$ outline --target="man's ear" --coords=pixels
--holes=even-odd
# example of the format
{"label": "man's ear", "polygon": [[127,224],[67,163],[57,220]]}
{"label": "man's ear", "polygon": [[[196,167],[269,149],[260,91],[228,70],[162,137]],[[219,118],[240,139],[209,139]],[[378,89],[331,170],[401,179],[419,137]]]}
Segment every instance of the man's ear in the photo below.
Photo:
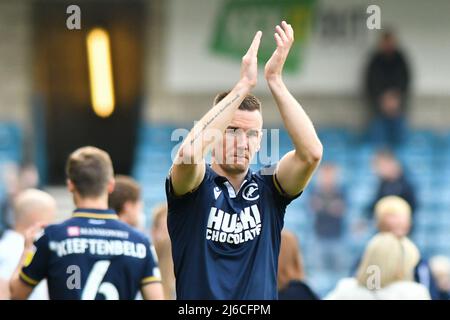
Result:
{"label": "man's ear", "polygon": [[261,148],[261,144],[263,135],[263,131],[261,130],[259,134],[258,140],[258,144],[256,150],[256,152],[259,152]]}
{"label": "man's ear", "polygon": [[69,192],[73,193],[75,191],[75,187],[73,183],[70,179],[66,179],[66,184],[69,191]]}
{"label": "man's ear", "polygon": [[[261,148],[261,144],[264,133],[264,122],[261,110],[259,111],[261,119],[261,123],[258,136],[258,145],[256,149],[256,152],[259,152]],[[266,134],[266,139],[268,139],[268,137]]]}
{"label": "man's ear", "polygon": [[109,195],[110,194],[114,191],[115,185],[115,179],[113,178],[111,178],[108,183],[107,187],[107,191]]}
{"label": "man's ear", "polygon": [[132,201],[128,200],[123,203],[122,212],[123,213],[131,212],[132,211],[132,207],[134,203]]}

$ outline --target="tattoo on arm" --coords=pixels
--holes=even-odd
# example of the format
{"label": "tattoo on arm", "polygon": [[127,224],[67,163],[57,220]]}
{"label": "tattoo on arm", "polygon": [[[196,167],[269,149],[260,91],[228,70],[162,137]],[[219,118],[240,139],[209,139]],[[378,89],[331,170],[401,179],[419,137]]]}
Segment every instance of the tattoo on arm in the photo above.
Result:
{"label": "tattoo on arm", "polygon": [[223,107],[219,109],[217,113],[213,115],[210,119],[206,121],[201,130],[195,134],[195,136],[191,139],[190,144],[192,145],[202,134],[207,127],[227,108],[241,96],[238,93],[234,98],[223,106]]}

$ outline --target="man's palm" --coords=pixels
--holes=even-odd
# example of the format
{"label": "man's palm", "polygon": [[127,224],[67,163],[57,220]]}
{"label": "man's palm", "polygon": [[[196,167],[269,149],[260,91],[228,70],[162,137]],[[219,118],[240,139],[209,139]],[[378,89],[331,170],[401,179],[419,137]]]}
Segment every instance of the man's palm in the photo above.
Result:
{"label": "man's palm", "polygon": [[241,72],[241,80],[245,81],[253,87],[256,85],[257,79],[257,55],[260,43],[262,32],[258,31],[255,36],[246,54],[242,57]]}
{"label": "man's palm", "polygon": [[283,21],[280,28],[277,24],[276,28],[276,32],[274,36],[277,46],[276,50],[274,52],[271,57],[268,61],[265,66],[265,77],[269,78],[273,76],[281,76],[284,64],[287,58],[290,49],[294,40],[294,34],[292,26]]}

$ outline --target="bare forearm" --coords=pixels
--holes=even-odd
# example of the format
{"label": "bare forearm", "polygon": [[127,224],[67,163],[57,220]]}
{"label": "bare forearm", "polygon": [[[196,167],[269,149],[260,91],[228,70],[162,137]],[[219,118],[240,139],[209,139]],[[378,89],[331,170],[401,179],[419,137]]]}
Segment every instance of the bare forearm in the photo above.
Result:
{"label": "bare forearm", "polygon": [[289,91],[280,77],[267,78],[267,82],[278,107],[284,124],[293,142],[297,156],[306,161],[311,161],[320,160],[322,153],[322,146],[310,119],[302,107]]}
{"label": "bare forearm", "polygon": [[165,300],[163,288],[161,283],[150,283],[152,284],[148,284],[142,288],[141,289],[141,293],[145,301],[146,300]]}
{"label": "bare forearm", "polygon": [[205,174],[204,158],[210,147],[221,139],[225,130],[232,121],[235,112],[252,88],[256,85],[257,79],[257,54],[262,33],[258,30],[247,52],[243,57],[241,67],[240,80],[226,97],[205,114],[194,127],[183,142],[175,159],[171,171],[172,184],[174,193],[178,195],[182,195],[195,189],[201,182]]}
{"label": "bare forearm", "polygon": [[209,148],[212,145],[219,139],[231,121],[235,112],[245,97],[250,91],[251,87],[243,82],[238,82],[228,95],[204,115],[196,124],[184,141],[180,148],[180,151],[177,157],[180,163],[185,163],[189,160],[189,164],[197,163],[203,159]]}
{"label": "bare forearm", "polygon": [[32,290],[32,288],[28,286],[21,281],[19,277],[20,272],[26,260],[28,255],[30,254],[31,250],[26,248],[23,253],[20,261],[15,271],[10,280],[9,285],[11,299],[27,299]]}
{"label": "bare forearm", "polygon": [[210,147],[222,138],[222,134],[231,121],[236,111],[248,92],[250,91],[250,87],[239,82],[228,95],[210,110],[195,125],[183,142],[175,159],[171,172],[173,191],[176,195],[183,195],[195,189],[201,182],[205,173],[204,158]]}
{"label": "bare forearm", "polygon": [[285,193],[290,196],[298,195],[307,185],[322,156],[322,146],[318,138],[311,121],[301,106],[290,93],[282,80],[282,70],[294,40],[294,32],[292,26],[283,20],[280,27],[278,24],[275,28],[276,33],[273,35],[278,46],[265,66],[265,76],[269,87],[279,109],[282,119],[296,149],[286,153],[279,162],[276,173],[279,183]]}

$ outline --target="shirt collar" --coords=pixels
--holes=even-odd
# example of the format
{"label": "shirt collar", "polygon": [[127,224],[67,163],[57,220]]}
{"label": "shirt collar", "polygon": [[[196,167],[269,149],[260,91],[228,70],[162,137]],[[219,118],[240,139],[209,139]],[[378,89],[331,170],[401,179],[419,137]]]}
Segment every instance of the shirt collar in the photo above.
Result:
{"label": "shirt collar", "polygon": [[247,182],[251,181],[253,173],[251,169],[249,167],[248,169],[245,177],[239,189],[236,193],[233,187],[226,177],[218,174],[211,167],[211,171],[212,170],[215,177],[214,178],[215,183],[219,186],[225,185],[231,198],[235,198],[237,194]]}
{"label": "shirt collar", "polygon": [[106,209],[84,208],[76,208],[73,213],[73,217],[91,218],[104,219],[118,219],[118,217],[114,209]]}
{"label": "shirt collar", "polygon": [[[219,185],[220,183],[220,185],[229,180],[224,176],[222,176],[216,173],[211,166],[211,169],[214,175],[214,181]],[[249,168],[244,179],[244,181],[250,181],[253,173],[251,169]]]}

